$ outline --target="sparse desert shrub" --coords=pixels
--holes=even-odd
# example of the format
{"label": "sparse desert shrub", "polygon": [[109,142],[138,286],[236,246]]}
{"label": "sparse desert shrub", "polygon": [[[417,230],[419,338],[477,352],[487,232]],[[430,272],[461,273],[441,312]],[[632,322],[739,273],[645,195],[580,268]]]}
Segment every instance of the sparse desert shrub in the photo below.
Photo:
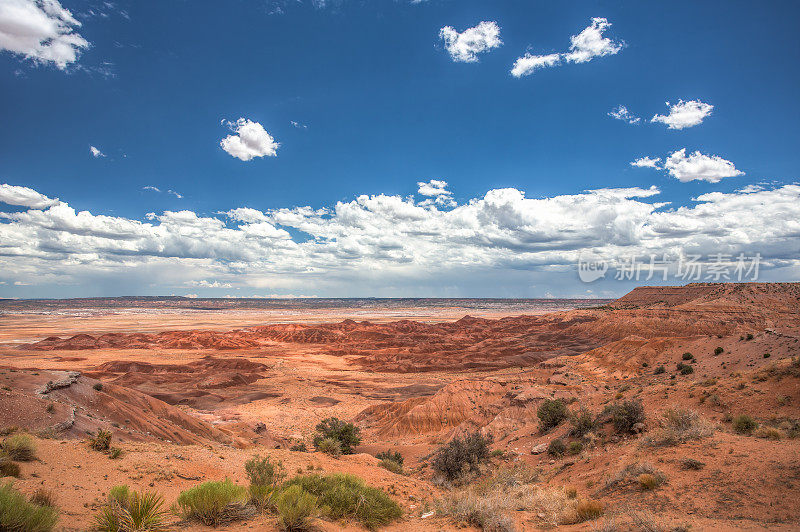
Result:
{"label": "sparse desert shrub", "polygon": [[54,493],[52,491],[42,488],[37,488],[34,492],[29,498],[31,503],[39,506],[56,507],[56,501]]}
{"label": "sparse desert shrub", "polygon": [[681,375],[686,375],[694,373],[694,369],[692,366],[684,364],[680,364],[679,370]]}
{"label": "sparse desert shrub", "polygon": [[656,375],[665,373],[666,370],[664,366],[662,365],[661,365],[657,367],[656,368],[653,373]]}
{"label": "sparse desert shrub", "polygon": [[694,357],[691,352],[687,352],[682,355],[682,360],[687,361],[694,359]]}
{"label": "sparse desert shrub", "polygon": [[110,460],[111,459],[117,459],[121,457],[123,453],[122,449],[118,447],[110,446],[108,452]]}
{"label": "sparse desert shrub", "polygon": [[543,433],[557,426],[568,417],[568,411],[565,403],[562,399],[550,400],[545,399],[537,410],[537,416],[540,421],[540,427]]}
{"label": "sparse desert shrub", "polygon": [[48,532],[53,529],[58,519],[58,513],[53,507],[39,505],[28,501],[21,493],[14,489],[11,483],[0,483],[0,530],[12,532]]}
{"label": "sparse desert shrub", "polygon": [[479,431],[462,437],[456,436],[448,443],[440,447],[436,452],[432,460],[431,464],[435,472],[442,476],[446,481],[455,481],[467,473],[477,471],[480,464],[488,458],[491,440],[481,435]]}
{"label": "sparse desert shrub", "polygon": [[300,452],[308,452],[308,449],[306,444],[303,440],[292,445],[290,448],[291,451]]}
{"label": "sparse desert shrub", "polygon": [[293,485],[282,491],[277,500],[277,509],[279,516],[279,525],[281,529],[290,532],[300,532],[312,529],[311,520],[316,514],[317,510],[317,500],[315,496],[303,490],[301,486],[297,485]]}
{"label": "sparse desert shrub", "polygon": [[746,337],[746,341],[747,340],[749,341],[754,339],[754,335],[751,333],[747,333]]}
{"label": "sparse desert shrub", "polygon": [[567,449],[567,453],[571,455],[575,455],[580,454],[583,450],[583,444],[578,441],[573,441],[568,444]]}
{"label": "sparse desert shrub", "polygon": [[717,356],[723,353],[724,351],[725,350],[721,347],[716,347],[714,351],[714,355]]}
{"label": "sparse desert shrub", "polygon": [[769,353],[764,353],[763,356],[764,359],[770,358],[771,354]]}
{"label": "sparse desert shrub", "polygon": [[566,450],[566,445],[562,439],[556,438],[548,444],[547,452],[552,456],[557,457],[561,457],[565,454]]}
{"label": "sparse desert shrub", "polygon": [[318,441],[315,440],[315,445],[318,451],[327,454],[336,458],[338,458],[342,453],[341,445],[339,441],[333,438],[325,438]]}
{"label": "sparse desert shrub", "polygon": [[655,482],[655,486],[659,486],[665,483],[667,479],[666,475],[649,463],[645,462],[635,462],[627,466],[621,470],[613,477],[608,479],[603,489],[608,490],[633,483],[641,487],[641,479],[644,474],[653,478]]}
{"label": "sparse desert shrub", "polygon": [[634,427],[639,423],[644,423],[645,417],[643,403],[639,400],[628,400],[620,403],[616,403],[607,407],[606,410],[611,416],[611,420],[617,433],[625,434],[634,432]]}
{"label": "sparse desert shrub", "polygon": [[321,512],[328,517],[336,520],[350,518],[358,520],[361,524],[370,529],[385,525],[398,518],[403,514],[401,508],[381,490],[365,485],[363,480],[353,475],[338,473],[324,476],[318,475],[296,476],[285,483],[285,489],[297,485],[307,492],[315,496]]}
{"label": "sparse desert shrub", "polygon": [[31,461],[36,459],[36,445],[33,439],[30,435],[22,433],[14,433],[4,439],[0,446],[0,450],[8,456],[11,460],[18,461]]}
{"label": "sparse desert shrub", "polygon": [[403,466],[404,459],[401,453],[390,449],[386,451],[380,452],[375,455],[376,458],[380,460],[390,460],[399,464]]}
{"label": "sparse desert shrub", "polygon": [[578,501],[575,507],[575,512],[576,516],[575,523],[578,523],[596,519],[602,516],[604,512],[604,507],[600,502],[589,499]]}
{"label": "sparse desert shrub", "polygon": [[565,493],[569,499],[576,499],[578,495],[578,490],[574,487],[569,487],[565,488]]}
{"label": "sparse desert shrub", "polygon": [[689,470],[701,470],[705,465],[705,463],[699,460],[692,458],[683,458],[681,461],[681,465],[682,469]]}
{"label": "sparse desert shrub", "polygon": [[658,482],[655,476],[651,475],[652,474],[642,473],[638,478],[639,485],[642,489],[647,491],[655,489],[658,485]]}
{"label": "sparse desert shrub", "polygon": [[169,529],[167,525],[167,512],[162,509],[164,501],[162,496],[154,492],[148,492],[142,493],[130,490],[127,485],[121,485],[111,488],[106,505],[102,507],[100,513],[96,516],[97,528],[100,532],[163,532]]}
{"label": "sparse desert shrub", "polygon": [[762,426],[755,430],[754,435],[759,438],[769,439],[775,441],[783,439],[785,435],[780,429],[773,427],[768,427]]}
{"label": "sparse desert shrub", "polygon": [[390,459],[383,459],[379,464],[379,466],[393,473],[401,475],[403,474],[403,468],[402,464]]}
{"label": "sparse desert shrub", "polygon": [[21,473],[21,469],[19,465],[6,456],[0,456],[0,477],[13,477],[18,478]]}
{"label": "sparse desert shrub", "polygon": [[[277,500],[281,490],[272,486],[257,485],[251,484],[248,488],[248,492],[249,502],[260,512],[273,512],[277,510]],[[302,472],[302,468],[298,468],[298,474]]]}
{"label": "sparse desert shrub", "polygon": [[47,404],[46,409],[45,407],[46,412],[51,414],[55,412],[55,407],[54,403],[51,402]]}
{"label": "sparse desert shrub", "polygon": [[245,462],[244,466],[247,477],[252,485],[263,486],[276,486],[282,482],[286,476],[283,465],[281,461],[273,461],[268,457],[262,457],[255,455]]}
{"label": "sparse desert shrub", "polygon": [[243,487],[235,484],[228,479],[222,481],[211,481],[203,483],[182,492],[177,499],[177,506],[185,519],[196,519],[208,526],[217,526],[221,523],[238,519],[243,516],[244,505],[248,497],[248,491]]}
{"label": "sparse desert shrub", "polygon": [[758,427],[758,423],[750,416],[746,414],[742,414],[733,418],[732,422],[732,426],[735,431],[740,434],[750,434]]}
{"label": "sparse desert shrub", "polygon": [[318,448],[318,443],[327,438],[331,438],[338,441],[343,454],[352,454],[353,448],[361,442],[360,429],[353,424],[345,422],[335,417],[325,419],[316,426],[317,435],[313,439],[314,446]]}
{"label": "sparse desert shrub", "polygon": [[103,389],[103,384],[99,382],[93,385],[93,389],[96,391],[102,391]]}
{"label": "sparse desert shrub", "polygon": [[94,450],[102,452],[107,452],[110,448],[112,438],[112,434],[110,431],[103,429],[98,429],[97,433],[89,436],[89,447]]}
{"label": "sparse desert shrub", "polygon": [[686,409],[676,408],[664,410],[660,429],[642,440],[642,446],[664,446],[675,445],[691,440],[699,439],[713,434],[713,426],[702,418],[696,411]]}
{"label": "sparse desert shrub", "polygon": [[595,428],[596,424],[594,417],[590,411],[585,408],[581,408],[578,412],[573,414],[570,418],[570,422],[572,426],[569,434],[574,437],[581,437],[592,431]]}

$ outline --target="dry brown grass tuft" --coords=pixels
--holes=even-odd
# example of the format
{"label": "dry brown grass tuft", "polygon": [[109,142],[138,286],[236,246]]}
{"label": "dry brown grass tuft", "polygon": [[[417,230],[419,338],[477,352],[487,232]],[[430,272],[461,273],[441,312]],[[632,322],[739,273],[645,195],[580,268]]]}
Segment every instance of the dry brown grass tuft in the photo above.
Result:
{"label": "dry brown grass tuft", "polygon": [[693,410],[676,408],[663,411],[660,429],[653,434],[642,439],[641,446],[659,447],[675,445],[692,440],[702,439],[714,433],[714,426]]}

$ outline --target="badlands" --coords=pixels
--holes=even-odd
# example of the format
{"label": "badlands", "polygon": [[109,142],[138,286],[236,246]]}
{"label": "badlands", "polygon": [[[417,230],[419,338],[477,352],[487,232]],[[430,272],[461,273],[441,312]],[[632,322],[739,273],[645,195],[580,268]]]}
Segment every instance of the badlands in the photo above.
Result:
{"label": "badlands", "polygon": [[[741,283],[638,288],[618,300],[533,314],[492,309],[465,314],[461,308],[419,304],[387,314],[354,306],[266,313],[256,307],[183,309],[184,302],[108,300],[40,303],[39,313],[9,301],[0,303],[0,426],[6,456],[0,455],[15,490],[27,497],[46,491],[58,510],[57,530],[93,530],[109,504],[108,493],[117,484],[163,496],[163,526],[172,530],[275,530],[287,525],[274,508],[259,508],[245,500],[226,518],[209,526],[175,506],[181,493],[210,480],[249,485],[244,463],[256,455],[280,462],[287,477],[348,473],[381,491],[402,510],[378,522],[357,513],[337,514],[320,505],[306,524],[321,530],[450,530],[466,528],[489,530],[800,530],[800,287],[799,283]],[[355,448],[331,448],[317,436],[319,423],[332,417],[360,432]],[[17,440],[28,438],[34,456],[16,460],[9,451]],[[110,432],[110,445],[89,445]]]}

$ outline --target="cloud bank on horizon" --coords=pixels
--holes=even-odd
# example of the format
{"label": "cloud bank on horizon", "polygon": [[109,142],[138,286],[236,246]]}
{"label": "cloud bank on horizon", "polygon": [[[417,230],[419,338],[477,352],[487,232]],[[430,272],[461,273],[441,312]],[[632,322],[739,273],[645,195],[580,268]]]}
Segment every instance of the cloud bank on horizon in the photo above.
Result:
{"label": "cloud bank on horizon", "polygon": [[715,192],[699,195],[692,206],[675,208],[658,200],[659,188],[608,188],[542,198],[528,198],[516,188],[492,189],[482,196],[456,204],[444,180],[418,183],[418,196],[365,195],[327,207],[289,207],[263,211],[241,206],[210,217],[188,210],[147,213],[146,221],[76,210],[68,204],[26,187],[0,184],[0,202],[26,208],[15,212],[0,212],[0,267],[11,278],[30,284],[71,285],[97,276],[114,279],[158,277],[165,286],[201,288],[243,288],[249,291],[308,291],[309,287],[328,295],[349,287],[353,295],[396,295],[387,286],[406,294],[425,295],[414,291],[420,284],[445,286],[457,279],[464,283],[471,278],[500,278],[524,272],[570,272],[583,251],[612,262],[631,255],[729,254],[761,252],[765,268],[796,267],[800,244],[800,183],[771,188],[755,187],[730,193]]}

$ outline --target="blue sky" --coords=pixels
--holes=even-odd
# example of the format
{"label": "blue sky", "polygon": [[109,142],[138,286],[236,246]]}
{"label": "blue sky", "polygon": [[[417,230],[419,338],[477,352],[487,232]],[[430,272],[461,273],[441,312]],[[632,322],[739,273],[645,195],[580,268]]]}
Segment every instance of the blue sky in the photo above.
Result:
{"label": "blue sky", "polygon": [[[574,257],[587,250],[613,262],[622,254],[678,253],[683,247],[707,254],[762,253],[766,279],[797,279],[798,266],[796,195],[800,107],[797,97],[800,57],[795,25],[800,9],[796,3],[686,2],[378,1],[91,2],[62,0],[58,13],[39,0],[11,0],[0,14],[0,117],[0,182],[8,185],[0,223],[0,297],[30,297],[135,294],[382,296],[520,296],[618,295],[632,284],[606,279],[590,286],[577,281]],[[254,124],[265,154],[245,161],[225,151],[219,142],[236,132],[236,120]],[[45,28],[38,43],[18,28],[40,15],[63,25],[56,38],[80,36],[54,58]],[[595,206],[584,201],[585,190],[652,189],[659,193],[599,201],[614,213],[573,212]],[[591,29],[595,18],[605,19],[586,60],[572,60],[571,38]],[[509,71],[527,53],[535,57],[557,54],[557,63],[516,78]],[[662,122],[650,122],[654,115],[671,116],[666,102],[706,106],[683,122],[676,114]],[[459,45],[470,55],[469,28],[490,28],[469,61],[457,55]],[[516,190],[536,204],[515,198],[485,202],[489,190]],[[421,195],[419,182],[446,181],[438,195]],[[640,121],[633,124],[608,115],[621,105]],[[728,214],[715,221],[696,209],[699,203]],[[573,205],[552,213],[545,224],[539,219],[551,203]],[[655,168],[630,165],[642,156],[660,160]],[[232,235],[243,238],[236,253],[222,248]],[[585,224],[587,233],[568,240],[556,230],[559,223],[573,236]],[[336,204],[358,206],[358,223],[342,209]],[[384,198],[379,206],[357,202],[362,195]],[[241,207],[259,211],[258,220],[233,212]],[[440,32],[448,26],[456,33],[450,47]],[[330,209],[317,218],[296,208]],[[393,230],[391,241],[381,241],[382,223]],[[29,200],[33,191],[60,204]],[[743,219],[739,212],[761,219],[763,228]],[[685,226],[671,233],[658,225]]]}

